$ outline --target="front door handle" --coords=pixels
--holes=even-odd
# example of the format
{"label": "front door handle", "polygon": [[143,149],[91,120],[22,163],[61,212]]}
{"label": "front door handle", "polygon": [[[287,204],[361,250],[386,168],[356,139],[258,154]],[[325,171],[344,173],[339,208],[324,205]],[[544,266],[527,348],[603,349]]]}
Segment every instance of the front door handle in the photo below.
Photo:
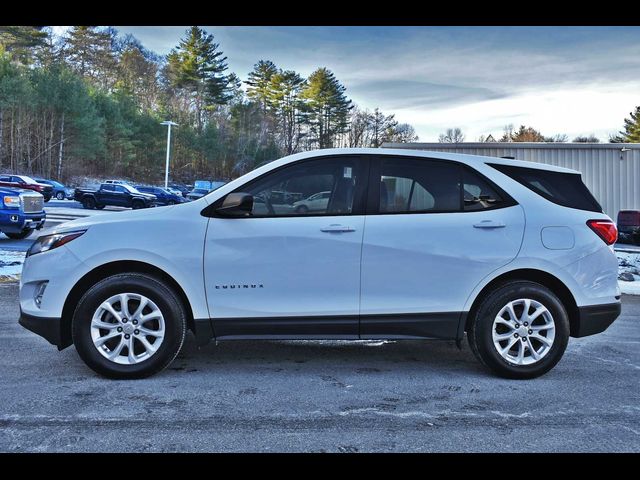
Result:
{"label": "front door handle", "polygon": [[335,233],[344,232],[353,232],[356,230],[352,227],[338,224],[332,224],[330,225],[319,229],[323,232]]}
{"label": "front door handle", "polygon": [[503,228],[506,226],[504,223],[491,220],[485,220],[475,224],[474,223],[473,227],[478,228]]}

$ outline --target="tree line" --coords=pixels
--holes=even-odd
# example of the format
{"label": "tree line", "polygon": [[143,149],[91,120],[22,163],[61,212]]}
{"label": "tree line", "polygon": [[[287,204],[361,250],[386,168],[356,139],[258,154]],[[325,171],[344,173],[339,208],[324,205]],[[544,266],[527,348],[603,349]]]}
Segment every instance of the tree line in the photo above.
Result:
{"label": "tree line", "polygon": [[160,56],[147,49],[132,35],[121,35],[113,27],[75,26],[58,39],[48,27],[0,26],[0,169],[61,179],[79,175],[134,177],[141,181],[153,182],[162,179],[166,144],[166,128],[159,123],[170,119],[179,125],[172,133],[172,176],[174,181],[191,181],[196,178],[232,178],[280,156],[311,149],[338,147],[378,147],[384,142],[418,141],[413,126],[397,122],[393,114],[360,109],[348,98],[345,87],[327,67],[319,67],[306,78],[297,72],[280,68],[268,60],[259,60],[244,81],[229,69],[226,57],[213,35],[196,26],[190,27],[168,55]]}

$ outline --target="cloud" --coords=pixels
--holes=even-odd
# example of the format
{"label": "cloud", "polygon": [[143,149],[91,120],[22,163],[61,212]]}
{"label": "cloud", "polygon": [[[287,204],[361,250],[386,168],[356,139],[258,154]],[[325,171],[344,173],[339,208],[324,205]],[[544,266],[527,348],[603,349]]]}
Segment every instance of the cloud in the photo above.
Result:
{"label": "cloud", "polygon": [[[364,109],[379,107],[388,113],[394,113],[399,121],[412,123],[423,140],[434,140],[441,131],[450,126],[464,126],[469,138],[499,130],[507,123],[532,125],[548,136],[555,133],[580,134],[595,133],[605,140],[608,134],[619,129],[625,116],[640,102],[640,28],[633,27],[283,27],[203,27],[213,34],[227,56],[230,69],[244,78],[258,59],[270,59],[283,68],[296,70],[306,76],[319,66],[327,66],[347,88],[347,94]],[[136,35],[148,48],[165,55],[177,43],[187,27],[116,27],[122,31]]]}

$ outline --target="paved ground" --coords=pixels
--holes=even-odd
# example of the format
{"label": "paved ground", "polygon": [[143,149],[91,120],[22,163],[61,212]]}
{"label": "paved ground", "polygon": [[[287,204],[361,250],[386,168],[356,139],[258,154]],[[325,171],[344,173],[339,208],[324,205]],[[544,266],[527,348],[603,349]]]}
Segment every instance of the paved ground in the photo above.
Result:
{"label": "paved ground", "polygon": [[197,349],[191,336],[171,368],[150,379],[138,381],[110,381],[98,377],[82,364],[73,348],[61,352],[17,325],[17,285],[0,284],[0,451],[324,451],[328,452],[383,451],[500,451],[517,452],[552,451],[640,451],[640,297],[623,297],[623,316],[604,334],[571,342],[563,361],[547,375],[534,381],[508,381],[491,376],[478,365],[466,345],[461,352],[450,342],[433,341],[375,342],[229,342]]}

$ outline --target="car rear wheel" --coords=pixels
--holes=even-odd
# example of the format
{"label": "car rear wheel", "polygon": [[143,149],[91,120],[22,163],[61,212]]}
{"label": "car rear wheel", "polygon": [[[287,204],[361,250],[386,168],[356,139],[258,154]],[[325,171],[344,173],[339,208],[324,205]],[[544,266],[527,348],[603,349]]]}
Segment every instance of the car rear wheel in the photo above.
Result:
{"label": "car rear wheel", "polygon": [[57,192],[56,195],[56,199],[59,200],[64,200],[65,198],[65,194],[62,192]]}
{"label": "car rear wheel", "polygon": [[82,201],[83,208],[88,209],[93,209],[96,207],[96,203],[94,198],[90,197],[86,197],[88,198],[84,198]]}
{"label": "car rear wheel", "polygon": [[166,368],[178,354],[184,341],[187,320],[185,309],[177,294],[171,288],[155,277],[138,273],[126,273],[112,276],[100,281],[88,290],[77,305],[72,322],[72,338],[78,354],[89,367],[101,375],[111,378],[124,379],[143,378],[154,374]]}
{"label": "car rear wheel", "polygon": [[557,364],[564,354],[569,338],[569,321],[565,307],[554,293],[542,285],[529,281],[515,281],[501,285],[488,294],[472,315],[467,333],[468,341],[474,354],[481,362],[495,373],[506,378],[522,379],[535,378],[547,372]]}

